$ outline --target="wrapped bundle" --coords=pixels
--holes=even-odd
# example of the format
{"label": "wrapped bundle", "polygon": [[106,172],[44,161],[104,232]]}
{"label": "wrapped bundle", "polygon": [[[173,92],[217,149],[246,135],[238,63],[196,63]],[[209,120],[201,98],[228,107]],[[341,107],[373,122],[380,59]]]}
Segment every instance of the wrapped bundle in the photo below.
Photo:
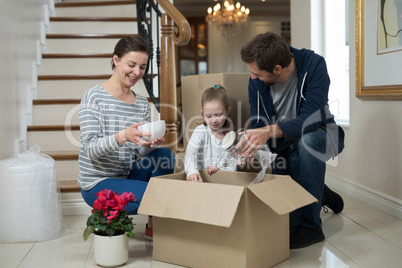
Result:
{"label": "wrapped bundle", "polygon": [[0,242],[30,242],[43,241],[58,238],[61,233],[61,213],[60,196],[58,188],[58,184],[55,174],[55,161],[50,157],[44,154],[40,153],[40,146],[34,145],[27,151],[18,155],[18,157],[7,159],[0,161],[0,216]]}

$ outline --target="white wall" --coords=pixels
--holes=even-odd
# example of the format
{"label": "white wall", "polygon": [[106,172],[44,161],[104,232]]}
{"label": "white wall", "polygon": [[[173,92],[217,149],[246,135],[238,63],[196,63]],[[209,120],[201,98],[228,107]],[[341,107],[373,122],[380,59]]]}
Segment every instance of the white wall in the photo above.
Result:
{"label": "white wall", "polygon": [[228,40],[223,36],[218,28],[208,25],[208,60],[209,68],[208,73],[248,73],[249,71],[246,64],[243,63],[240,56],[240,50],[242,46],[252,39],[255,35],[269,31],[272,31],[281,34],[281,22],[290,22],[290,17],[250,17],[250,18],[246,26],[237,31],[235,35]]}
{"label": "white wall", "polygon": [[35,85],[36,77],[36,72],[33,71],[36,65],[37,59],[37,42],[41,37],[40,33],[41,23],[44,19],[44,6],[42,5],[52,1],[46,0],[0,0],[0,64],[0,75],[1,79],[0,88],[0,120],[1,124],[0,133],[0,159],[2,159],[14,156],[18,153],[17,141],[22,141],[26,140],[26,130],[25,117],[29,118],[29,114],[32,105],[31,90]]}
{"label": "white wall", "polygon": [[[350,127],[345,128],[346,138],[344,150],[338,159],[338,166],[335,167],[328,165],[327,176],[327,182],[337,188],[347,192],[397,217],[402,218],[402,119],[402,101],[371,101],[358,99],[355,95],[355,61],[356,57],[355,48],[355,25],[356,4],[355,0],[350,0],[349,7],[350,13],[349,17],[350,57]],[[310,6],[315,0],[291,0],[292,44],[296,47],[310,47],[314,41],[309,30],[312,22],[302,14],[310,14]]]}

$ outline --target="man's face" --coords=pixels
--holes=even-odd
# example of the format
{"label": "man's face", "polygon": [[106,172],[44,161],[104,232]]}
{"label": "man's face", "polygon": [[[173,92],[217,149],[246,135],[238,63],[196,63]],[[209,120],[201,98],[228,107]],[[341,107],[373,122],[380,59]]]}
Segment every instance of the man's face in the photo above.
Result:
{"label": "man's face", "polygon": [[262,81],[267,85],[275,85],[277,82],[277,78],[273,73],[265,71],[266,70],[260,70],[255,62],[253,63],[248,63],[248,68],[251,73],[251,78],[254,79],[258,79]]}

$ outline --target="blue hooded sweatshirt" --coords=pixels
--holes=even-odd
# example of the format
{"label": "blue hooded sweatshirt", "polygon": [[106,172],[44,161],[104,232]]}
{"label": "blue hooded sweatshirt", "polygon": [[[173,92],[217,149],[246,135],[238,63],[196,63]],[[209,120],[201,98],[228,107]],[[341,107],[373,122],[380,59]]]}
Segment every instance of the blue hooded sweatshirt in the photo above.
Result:
{"label": "blue hooded sweatshirt", "polygon": [[[278,124],[283,133],[284,138],[276,139],[269,139],[268,144],[273,152],[283,150],[292,143],[298,141],[304,133],[316,131],[320,127],[326,129],[333,129],[337,126],[334,120],[334,116],[330,113],[328,103],[328,94],[330,81],[326,66],[325,59],[311,50],[305,49],[299,50],[289,46],[291,52],[294,58],[298,76],[297,79],[297,96],[295,105],[297,113],[297,117],[291,120],[279,123]],[[250,118],[252,128],[259,128],[267,125],[276,124],[274,120],[275,116],[270,91],[270,87],[260,80],[250,78],[248,89],[250,108]]]}

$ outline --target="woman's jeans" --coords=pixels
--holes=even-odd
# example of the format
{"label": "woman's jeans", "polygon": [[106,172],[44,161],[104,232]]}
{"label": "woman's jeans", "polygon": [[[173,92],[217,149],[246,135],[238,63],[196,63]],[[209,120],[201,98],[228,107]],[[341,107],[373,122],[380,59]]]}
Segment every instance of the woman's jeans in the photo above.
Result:
{"label": "woman's jeans", "polygon": [[153,151],[134,164],[126,180],[124,179],[109,178],[100,182],[91,189],[87,191],[81,190],[82,195],[86,203],[92,207],[94,202],[97,198],[96,194],[105,189],[113,190],[119,194],[126,192],[131,192],[135,195],[136,201],[130,202],[128,206],[123,208],[131,215],[137,214],[137,211],[148,183],[151,177],[159,176],[174,173],[174,168],[175,158],[173,152],[168,148],[162,147]]}
{"label": "woman's jeans", "polygon": [[[329,153],[330,149],[327,143],[327,133],[324,129],[320,128],[315,131],[304,134],[300,140],[292,144],[285,150],[279,153],[273,165],[273,174],[289,175],[298,183],[318,200],[318,203],[311,204],[296,210],[290,213],[290,230],[299,225],[316,228],[321,228],[322,224],[320,213],[322,206],[325,173],[326,171],[326,161],[331,157]],[[343,138],[339,142],[343,147]]]}

